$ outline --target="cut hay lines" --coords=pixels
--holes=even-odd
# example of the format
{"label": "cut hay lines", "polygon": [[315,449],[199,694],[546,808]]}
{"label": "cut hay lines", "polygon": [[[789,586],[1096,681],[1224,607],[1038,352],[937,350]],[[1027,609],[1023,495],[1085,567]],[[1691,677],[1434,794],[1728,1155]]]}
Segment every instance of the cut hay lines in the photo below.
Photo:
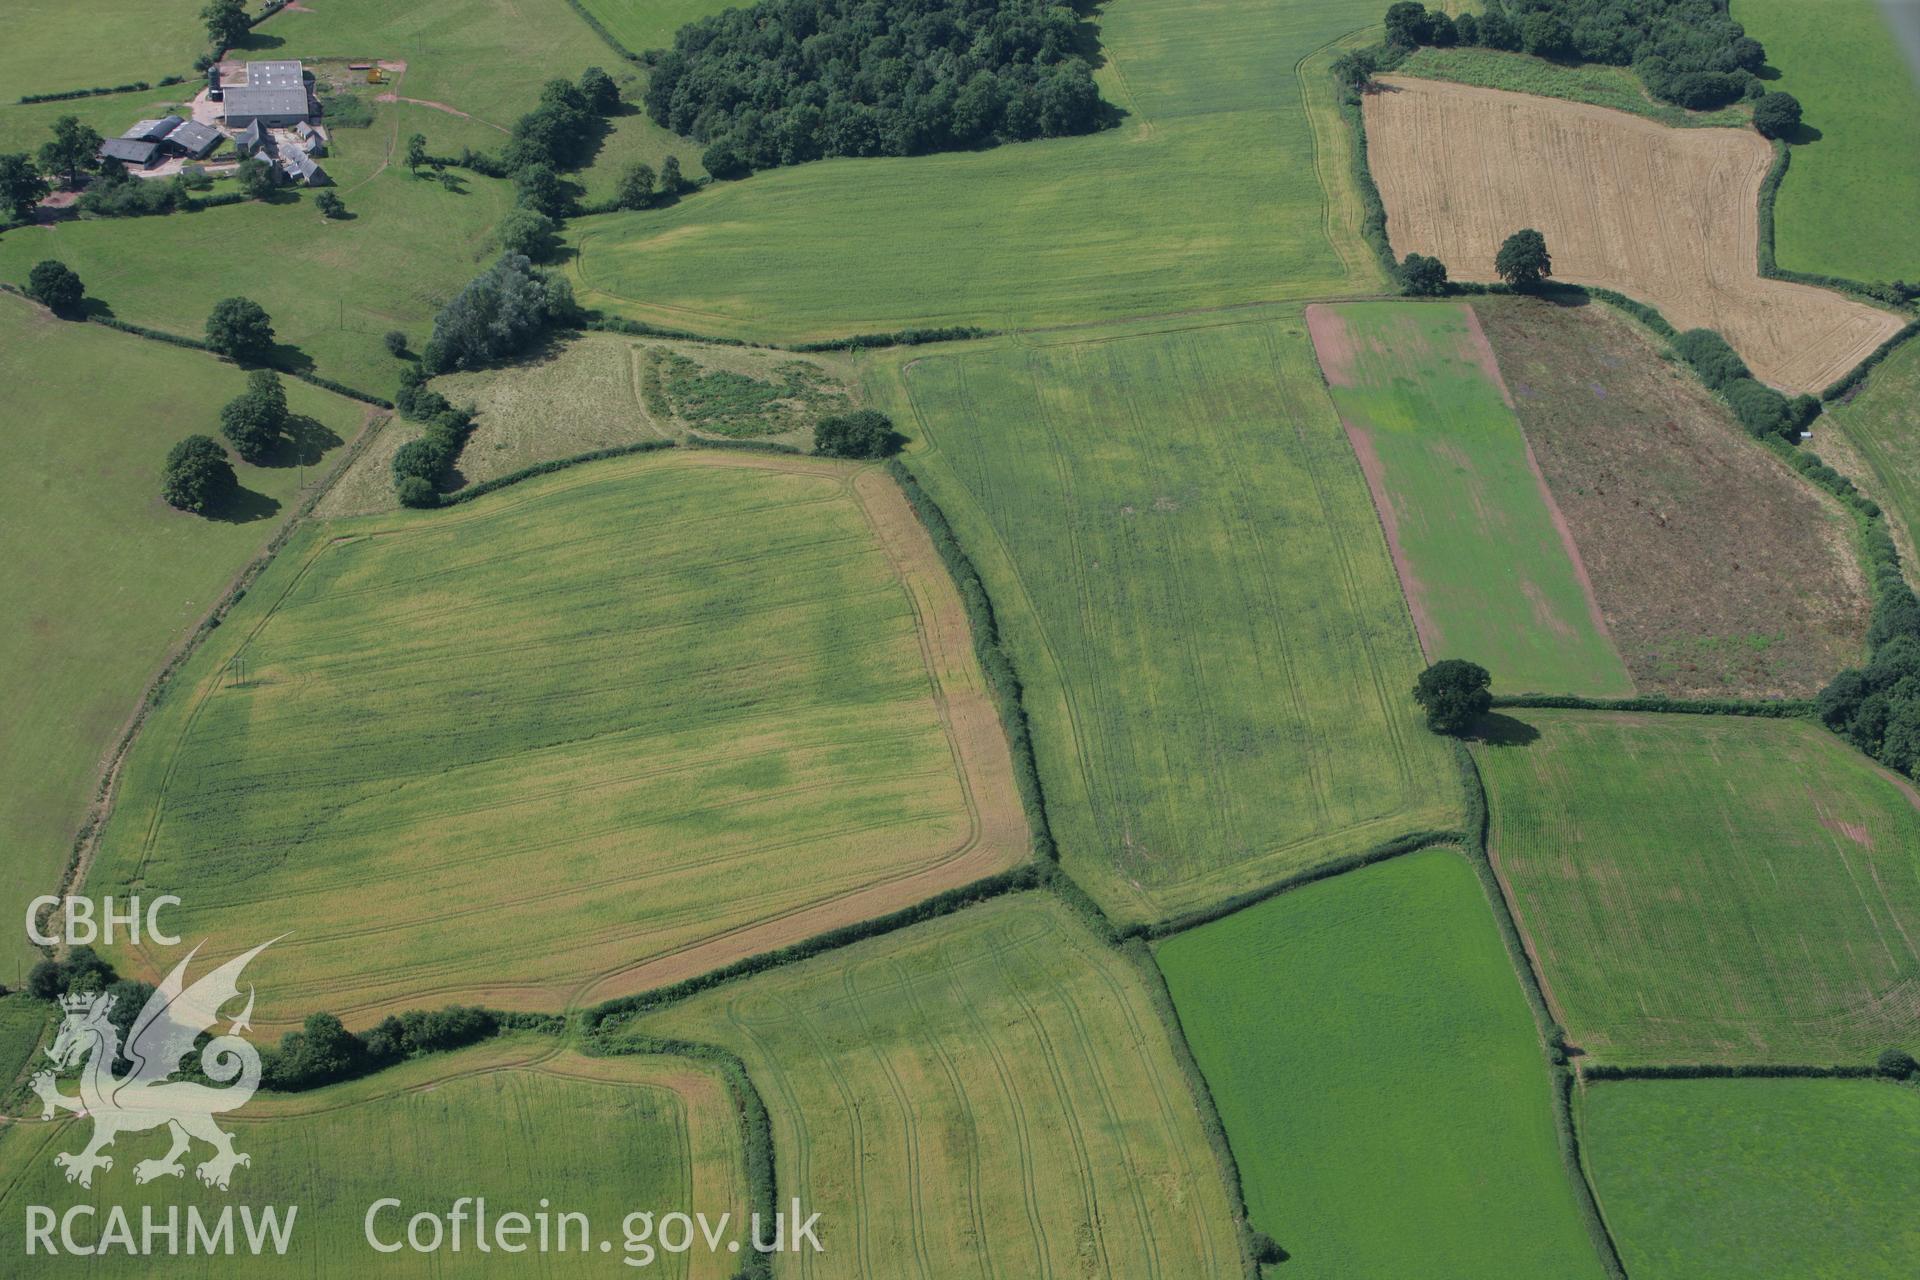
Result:
{"label": "cut hay lines", "polygon": [[839,1225],[811,1276],[1058,1278],[1096,1275],[1118,1280],[1217,1277],[1238,1249],[1219,1179],[1191,1106],[1172,1101],[1184,1086],[1133,970],[1050,895],[1022,894],[759,975],[642,1017],[635,1030],[686,1039],[719,1040],[743,1055],[772,1108],[781,1185]]}
{"label": "cut hay lines", "polygon": [[1039,764],[1065,866],[1124,919],[1157,920],[1404,832],[1451,822],[1458,796],[1434,743],[1413,728],[1404,695],[1417,669],[1417,650],[1363,485],[1309,360],[1297,310],[1257,318],[1105,333],[1050,342],[1006,340],[900,362],[898,392],[927,446],[911,462],[975,552],[1028,692]]}
{"label": "cut hay lines", "polygon": [[[273,988],[288,1021],[315,1006],[363,1019],[397,1006],[469,1001],[545,1007],[659,985],[931,896],[1022,861],[1028,844],[1004,739],[974,661],[960,600],[896,487],[883,473],[798,457],[695,453],[610,461],[557,473],[455,511],[333,525],[274,565],[182,701],[161,711],[155,771],[133,779],[108,840],[113,875],[150,884],[173,877],[194,844],[196,928],[270,916],[294,932]],[[270,786],[246,773],[263,745],[283,767]],[[369,969],[369,945],[415,953],[408,964]],[[236,692],[219,673],[244,652],[250,679]],[[727,540],[741,547],[693,562],[683,551]],[[506,922],[481,949],[472,926],[491,918]],[[816,864],[806,879],[779,876],[798,856]],[[420,740],[381,735],[387,721],[412,725]],[[518,867],[566,868],[529,882],[510,874]],[[483,712],[447,717],[448,692]],[[405,880],[413,893],[369,898]],[[536,922],[566,918],[559,934]]]}
{"label": "cut hay lines", "polygon": [[1490,850],[1551,991],[1557,1017],[1591,1061],[1620,1066],[1703,1062],[1768,1065],[1866,1063],[1889,1044],[1920,1051],[1920,891],[1913,874],[1913,851],[1920,846],[1920,796],[1816,724],[1789,720],[1515,709],[1510,714],[1538,735],[1525,746],[1475,747],[1492,814]]}
{"label": "cut hay lines", "polygon": [[1745,129],[1672,129],[1626,113],[1588,105],[1435,81],[1386,76],[1383,91],[1364,98],[1370,164],[1386,205],[1394,253],[1420,252],[1440,257],[1458,279],[1491,280],[1494,255],[1505,236],[1528,225],[1544,232],[1558,279],[1610,288],[1658,307],[1677,328],[1716,327],[1738,349],[1759,377],[1791,392],[1819,392],[1900,328],[1902,318],[1824,289],[1759,276],[1757,200],[1773,154],[1765,140]]}

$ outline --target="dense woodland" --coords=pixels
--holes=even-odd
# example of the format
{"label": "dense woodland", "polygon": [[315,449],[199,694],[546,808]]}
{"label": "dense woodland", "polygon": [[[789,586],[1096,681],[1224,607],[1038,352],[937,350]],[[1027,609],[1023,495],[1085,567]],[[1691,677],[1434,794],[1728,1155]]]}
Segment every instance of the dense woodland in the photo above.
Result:
{"label": "dense woodland", "polygon": [[1090,132],[1101,124],[1102,108],[1073,11],[1033,0],[766,0],[749,8],[731,9],[682,27],[671,51],[659,51],[644,104],[654,122],[709,145],[704,166],[717,177],[829,156],[909,155],[1016,140]]}
{"label": "dense woodland", "polygon": [[1413,2],[1395,3],[1386,12],[1389,42],[1402,46],[1460,44],[1524,52],[1554,59],[1630,66],[1655,96],[1693,110],[1717,107],[1742,98],[1760,96],[1765,88],[1755,74],[1765,65],[1765,51],[1728,12],[1727,0],[1487,0],[1484,13],[1453,18]]}

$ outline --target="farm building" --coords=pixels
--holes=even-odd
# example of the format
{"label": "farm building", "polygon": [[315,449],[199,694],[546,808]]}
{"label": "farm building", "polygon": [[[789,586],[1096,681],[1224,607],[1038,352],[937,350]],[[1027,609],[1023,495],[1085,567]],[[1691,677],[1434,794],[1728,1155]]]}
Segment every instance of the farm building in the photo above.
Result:
{"label": "farm building", "polygon": [[146,168],[154,165],[160,157],[161,148],[158,142],[134,138],[107,139],[98,150],[101,158],[118,161],[130,167]]}
{"label": "farm building", "polygon": [[256,120],[234,135],[234,144],[237,152],[243,158],[261,154],[271,157],[276,153],[277,148],[273,136]]}
{"label": "farm building", "polygon": [[311,156],[320,157],[327,154],[327,146],[325,137],[320,130],[309,123],[303,122],[296,126],[294,132],[299,139],[302,148]]}
{"label": "farm building", "polygon": [[178,115],[171,114],[159,119],[140,120],[121,135],[122,139],[151,142],[160,142],[181,125],[184,120]]}
{"label": "farm building", "polygon": [[248,62],[244,83],[223,84],[223,103],[227,127],[238,129],[257,123],[265,127],[290,127],[307,119],[310,110],[304,70],[299,61]]}
{"label": "farm building", "polygon": [[314,187],[331,185],[331,179],[324,169],[306,152],[296,147],[288,147],[282,162],[282,167],[288,178]]}
{"label": "farm building", "polygon": [[169,150],[177,152],[190,159],[202,159],[215,150],[225,136],[214,126],[194,121],[184,121],[163,138],[163,146]]}

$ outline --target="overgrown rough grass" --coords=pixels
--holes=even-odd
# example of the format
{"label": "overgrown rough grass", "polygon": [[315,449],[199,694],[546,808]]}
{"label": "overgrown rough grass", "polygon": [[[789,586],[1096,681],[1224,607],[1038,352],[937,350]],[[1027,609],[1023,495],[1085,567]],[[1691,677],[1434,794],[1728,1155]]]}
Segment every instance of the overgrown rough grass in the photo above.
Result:
{"label": "overgrown rough grass", "polygon": [[[659,1057],[588,1058],[555,1049],[550,1039],[517,1036],[456,1053],[415,1060],[365,1079],[287,1098],[258,1095],[241,1111],[221,1119],[252,1163],[235,1171],[229,1192],[203,1187],[191,1168],[210,1151],[197,1143],[183,1178],[135,1184],[134,1164],[166,1153],[166,1129],[120,1136],[113,1169],[97,1173],[91,1192],[67,1183],[51,1156],[85,1143],[91,1119],[0,1128],[0,1167],[7,1169],[0,1209],[20,1219],[29,1203],[64,1209],[104,1197],[127,1208],[138,1238],[141,1206],[152,1205],[164,1224],[167,1206],[180,1206],[183,1255],[188,1204],[210,1219],[235,1202],[299,1208],[287,1260],[309,1275],[365,1274],[369,1258],[379,1257],[379,1271],[408,1276],[440,1275],[451,1257],[475,1275],[523,1274],[525,1260],[478,1253],[469,1216],[459,1253],[374,1255],[362,1225],[373,1202],[388,1196],[403,1201],[375,1219],[382,1241],[404,1240],[408,1217],[423,1210],[446,1215],[456,1196],[485,1196],[490,1222],[505,1213],[572,1212],[587,1214],[593,1234],[586,1251],[570,1227],[566,1251],[541,1254],[543,1273],[605,1275],[611,1264],[598,1242],[608,1238],[621,1259],[621,1219],[635,1208],[733,1214],[729,1235],[746,1241],[744,1180],[739,1126],[719,1078],[691,1060]],[[662,1254],[648,1271],[694,1280],[725,1280],[739,1263],[723,1244],[718,1255],[701,1248],[675,1259]],[[241,1255],[194,1260],[194,1274],[217,1277],[274,1274],[273,1263]],[[88,1264],[95,1275],[150,1276],[153,1260],[111,1248]],[[71,1275],[72,1259],[43,1253],[11,1262],[9,1275]]]}
{"label": "overgrown rough grass", "polygon": [[1805,132],[1793,138],[1793,160],[1775,202],[1775,252],[1779,267],[1864,281],[1920,278],[1920,148],[1915,137],[1920,119],[1920,87],[1875,0],[1825,0],[1817,5],[1791,0],[1734,0],[1733,14],[1764,46],[1781,77],[1768,87],[1793,93],[1803,104]]}
{"label": "overgrown rough grass", "polygon": [[1398,835],[1457,823],[1457,796],[1443,749],[1416,721],[1409,691],[1419,668],[1416,643],[1359,473],[1316,376],[1298,312],[1259,319],[1058,339],[1038,346],[1006,342],[891,356],[898,377],[870,379],[920,446],[907,460],[946,510],[986,581],[1026,691],[1039,767],[1063,864],[1117,918],[1144,922],[1190,910]]}
{"label": "overgrown rough grass", "polygon": [[1920,813],[1913,791],[1813,722],[1526,709],[1505,712],[1497,722],[1496,743],[1474,750],[1489,792],[1492,851],[1555,1007],[1573,1042],[1600,1063],[1868,1063],[1889,1044],[1920,1050]]}
{"label": "overgrown rough grass", "polygon": [[1570,536],[1537,469],[1490,348],[1472,310],[1464,303],[1381,302],[1310,308],[1309,319],[1323,374],[1369,481],[1428,660],[1465,657],[1491,670],[1496,692],[1567,692],[1625,697],[1634,686],[1606,630]]}
{"label": "overgrown rough grass", "polygon": [[1629,1273],[1638,1280],[1740,1280],[1759,1275],[1795,1276],[1811,1280],[1905,1280],[1920,1255],[1920,1226],[1911,1210],[1920,1193],[1920,1091],[1877,1081],[1779,1080],[1690,1080],[1608,1083],[1588,1088],[1581,1108],[1590,1168]]}
{"label": "overgrown rough grass", "polygon": [[1125,114],[1115,128],[1087,137],[1002,146],[984,152],[810,163],[713,186],[669,208],[584,220],[573,227],[575,287],[594,305],[656,323],[733,336],[812,339],[915,326],[962,324],[1004,328],[1377,288],[1379,271],[1315,180],[1346,188],[1347,168],[1327,158],[1293,66],[1320,46],[1379,17],[1369,0],[1311,0],[1279,6],[1237,0],[1198,9],[1172,0],[1133,0],[1100,13],[1102,93]]}
{"label": "overgrown rough grass", "polygon": [[189,214],[64,222],[49,229],[20,229],[0,236],[0,277],[20,282],[34,263],[48,255],[65,260],[121,320],[198,338],[215,301],[240,294],[258,301],[270,314],[286,362],[311,361],[318,373],[382,396],[392,395],[398,368],[381,343],[384,333],[398,328],[424,343],[436,310],[496,254],[490,227],[513,202],[510,184],[469,174],[459,194],[410,175],[395,153],[423,107],[379,103],[374,127],[338,131],[326,165],[352,218],[326,221],[313,211],[311,191]]}
{"label": "overgrown rough grass", "polygon": [[[881,472],[803,458],[674,453],[610,460],[521,483],[460,508],[320,524],[301,531],[182,675],[134,749],[88,892],[180,892],[178,930],[225,954],[287,932],[258,962],[262,1020],[282,1024],[325,1008],[359,1026],[397,1008],[460,1002],[546,1009],[655,986],[903,905],[1023,861],[1028,849],[1005,746],[973,661],[958,599],[895,485]],[[157,973],[165,957],[119,951],[121,969]]]}
{"label": "overgrown rough grass", "polygon": [[1579,550],[1611,635],[1640,693],[1684,697],[1812,697],[1838,671],[1863,660],[1869,600],[1850,513],[1748,435],[1688,368],[1610,306],[1566,306],[1540,299],[1488,297],[1473,302],[1512,393],[1521,427]]}
{"label": "overgrown rough grass", "polygon": [[190,432],[218,435],[220,406],[245,390],[245,374],[206,355],[51,317],[19,297],[0,294],[0,387],[4,387],[10,463],[0,470],[0,541],[10,552],[0,583],[0,612],[12,621],[0,633],[0,807],[0,913],[11,921],[0,982],[17,987],[35,956],[20,927],[30,898],[55,890],[92,793],[99,766],[138,701],[142,686],[298,502],[300,482],[315,482],[332,451],[360,430],[364,407],[293,380],[285,385],[304,443],[263,468],[234,462],[243,493],[222,518],[206,519],[175,511],[159,499],[161,465],[170,446]]}
{"label": "overgrown rough grass", "polygon": [[1602,1276],[1557,1152],[1546,1064],[1532,1019],[1474,873],[1455,851],[1435,849],[1297,890],[1161,943],[1157,952],[1191,1046],[1210,1084],[1240,1169],[1252,1222],[1292,1255],[1283,1269],[1291,1276]]}
{"label": "overgrown rough grass", "polygon": [[1240,1273],[1238,1244],[1218,1169],[1138,972],[1052,894],[1021,894],[719,988],[634,1022],[638,1033],[718,1043],[743,1057],[772,1114],[780,1193],[821,1212],[824,1253],[810,1260],[816,1277],[1093,1274],[1216,1278]]}

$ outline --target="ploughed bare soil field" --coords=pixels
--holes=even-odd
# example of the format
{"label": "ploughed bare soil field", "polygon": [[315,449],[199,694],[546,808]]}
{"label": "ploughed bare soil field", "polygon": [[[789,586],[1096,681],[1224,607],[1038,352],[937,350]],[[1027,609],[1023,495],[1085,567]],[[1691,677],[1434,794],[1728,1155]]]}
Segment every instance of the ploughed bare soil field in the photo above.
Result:
{"label": "ploughed bare soil field", "polygon": [[1746,129],[1672,129],[1624,113],[1577,103],[1441,82],[1384,76],[1364,105],[1372,171],[1386,206],[1392,250],[1437,255],[1457,279],[1487,280],[1500,242],[1520,227],[1537,227],[1547,239],[1556,279],[1611,288],[1659,308],[1677,328],[1710,327],[1721,331],[1762,379],[1790,392],[1817,391],[1844,373],[1901,326],[1900,318],[1827,290],[1761,278],[1757,266],[1757,199],[1773,153],[1765,139]]}

